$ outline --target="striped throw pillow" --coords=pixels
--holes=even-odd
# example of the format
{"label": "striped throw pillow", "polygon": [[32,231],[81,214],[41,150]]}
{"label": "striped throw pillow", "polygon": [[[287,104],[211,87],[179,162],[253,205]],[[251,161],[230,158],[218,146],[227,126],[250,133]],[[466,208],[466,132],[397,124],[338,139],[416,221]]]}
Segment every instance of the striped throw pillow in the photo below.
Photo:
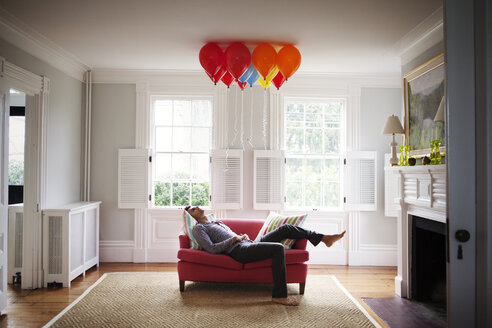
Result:
{"label": "striped throw pillow", "polygon": [[[259,241],[263,236],[272,231],[285,224],[290,224],[296,226],[302,227],[307,216],[307,213],[299,216],[284,216],[280,214],[274,212],[270,212],[263,226],[259,232],[257,237],[256,237],[255,241]],[[294,244],[296,240],[290,239],[285,239],[280,242],[284,245],[286,249],[290,249]]]}
{"label": "striped throw pillow", "polygon": [[[198,250],[202,249],[200,245],[198,243],[193,235],[192,231],[194,226],[198,223],[197,222],[187,211],[183,211],[184,226],[184,230],[189,239],[190,239],[191,243],[190,249]],[[207,217],[211,222],[215,221],[215,217],[214,214],[208,214]]]}

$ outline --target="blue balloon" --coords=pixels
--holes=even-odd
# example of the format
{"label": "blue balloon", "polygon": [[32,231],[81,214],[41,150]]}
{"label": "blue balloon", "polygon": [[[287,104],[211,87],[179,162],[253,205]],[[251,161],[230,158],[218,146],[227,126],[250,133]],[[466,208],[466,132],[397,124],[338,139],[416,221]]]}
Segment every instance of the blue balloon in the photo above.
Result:
{"label": "blue balloon", "polygon": [[246,82],[253,72],[254,69],[255,71],[255,68],[251,60],[251,63],[247,70],[243,74],[238,80],[242,83]]}
{"label": "blue balloon", "polygon": [[251,87],[259,80],[260,76],[256,69],[254,68],[253,67],[253,72],[249,78],[248,78],[247,82],[250,86]]}

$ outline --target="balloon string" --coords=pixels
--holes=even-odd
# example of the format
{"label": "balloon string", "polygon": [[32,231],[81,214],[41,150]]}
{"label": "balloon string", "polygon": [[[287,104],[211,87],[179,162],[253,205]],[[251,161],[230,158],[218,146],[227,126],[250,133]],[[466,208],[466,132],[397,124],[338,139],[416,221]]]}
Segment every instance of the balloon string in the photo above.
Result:
{"label": "balloon string", "polygon": [[252,143],[253,127],[253,89],[254,88],[250,87],[250,135],[248,139],[248,141],[251,147],[252,150],[254,147]]}
{"label": "balloon string", "polygon": [[229,118],[229,113],[230,111],[228,109],[229,99],[230,89],[228,88],[226,92],[226,115],[225,115],[227,119],[225,121],[225,125],[226,137],[225,142],[226,150],[225,167],[224,172],[227,172],[229,169],[229,165],[228,161],[229,157],[229,141],[228,143],[229,137],[229,130],[228,126]]}
{"label": "balloon string", "polygon": [[234,147],[237,139],[238,133],[238,126],[237,128],[238,120],[238,113],[237,98],[237,94],[238,88],[236,88],[234,98],[235,96],[234,103],[234,134],[232,142],[232,146]]}
{"label": "balloon string", "polygon": [[242,150],[244,151],[244,131],[243,127],[244,111],[244,92],[245,91],[241,90],[241,115],[240,130],[241,128],[240,141]]}
{"label": "balloon string", "polygon": [[263,134],[264,150],[266,150],[266,126],[267,122],[266,117],[266,89],[264,93],[263,111],[263,125],[262,123],[263,127]]}

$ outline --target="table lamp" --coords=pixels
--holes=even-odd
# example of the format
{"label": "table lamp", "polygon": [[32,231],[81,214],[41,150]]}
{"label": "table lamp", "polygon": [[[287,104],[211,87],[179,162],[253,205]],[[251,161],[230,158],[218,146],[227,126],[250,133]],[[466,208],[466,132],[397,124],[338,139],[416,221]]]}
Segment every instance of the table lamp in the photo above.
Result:
{"label": "table lamp", "polygon": [[442,98],[438,108],[436,115],[435,114],[434,122],[444,122],[444,114],[445,100],[443,96]]}
{"label": "table lamp", "polygon": [[397,144],[395,138],[395,134],[403,134],[404,132],[403,128],[398,117],[394,115],[391,115],[391,116],[387,118],[384,128],[382,132],[383,135],[392,135],[392,142],[390,143],[391,149],[391,156],[390,163],[393,167],[394,166],[398,164],[398,159],[396,153],[396,148]]}

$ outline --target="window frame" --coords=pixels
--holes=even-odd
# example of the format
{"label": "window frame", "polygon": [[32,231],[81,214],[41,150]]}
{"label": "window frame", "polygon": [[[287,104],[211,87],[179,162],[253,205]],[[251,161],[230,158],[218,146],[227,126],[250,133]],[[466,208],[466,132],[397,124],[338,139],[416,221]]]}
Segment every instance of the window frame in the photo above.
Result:
{"label": "window frame", "polygon": [[[286,145],[287,126],[286,122],[287,106],[292,102],[317,103],[325,103],[335,101],[342,102],[341,118],[340,123],[340,132],[339,169],[339,201],[337,207],[323,206],[316,207],[310,206],[287,206],[287,163],[285,166],[284,182],[285,194],[284,209],[290,212],[304,212],[308,211],[313,212],[344,212],[344,205],[343,201],[344,193],[344,155],[347,151],[348,127],[347,121],[349,101],[348,96],[313,96],[309,95],[295,96],[290,96],[286,95],[283,97],[281,127],[280,130],[281,136],[280,145],[285,151],[286,162],[288,158],[319,158],[323,160],[339,157],[337,155],[320,152],[322,153],[310,154],[305,153],[293,154],[288,152]],[[303,173],[302,193],[303,197],[303,203],[305,203],[305,185],[306,181]],[[304,135],[304,147],[306,141]],[[321,182],[325,181],[322,176]],[[307,129],[304,125],[303,130]],[[325,130],[322,126],[320,129]],[[324,188],[322,183],[321,188]],[[321,197],[325,196],[322,193]]]}
{"label": "window frame", "polygon": [[[149,140],[151,151],[152,160],[151,165],[151,179],[150,177],[152,199],[148,208],[155,210],[173,210],[182,209],[186,206],[181,205],[165,206],[160,206],[155,204],[155,183],[157,180],[155,179],[156,169],[156,161],[158,153],[175,154],[207,154],[209,158],[208,183],[209,185],[208,195],[209,199],[209,205],[200,207],[207,210],[211,209],[210,195],[212,179],[211,181],[210,152],[213,148],[215,105],[215,97],[210,94],[187,94],[173,94],[158,93],[149,95],[149,110],[150,122],[149,131]],[[173,151],[163,152],[158,152],[156,149],[156,133],[155,114],[154,103],[159,100],[209,100],[211,105],[211,111],[210,126],[206,127],[210,129],[209,134],[209,152],[196,152],[192,151],[184,152]],[[184,182],[183,181],[171,181],[170,184]],[[193,184],[195,182],[190,179],[186,182]],[[191,201],[192,190],[190,187],[190,199]],[[171,189],[170,197],[172,197],[172,187]],[[194,126],[182,126],[194,128]],[[204,126],[196,126],[200,128]],[[169,126],[174,127],[174,125]]]}

